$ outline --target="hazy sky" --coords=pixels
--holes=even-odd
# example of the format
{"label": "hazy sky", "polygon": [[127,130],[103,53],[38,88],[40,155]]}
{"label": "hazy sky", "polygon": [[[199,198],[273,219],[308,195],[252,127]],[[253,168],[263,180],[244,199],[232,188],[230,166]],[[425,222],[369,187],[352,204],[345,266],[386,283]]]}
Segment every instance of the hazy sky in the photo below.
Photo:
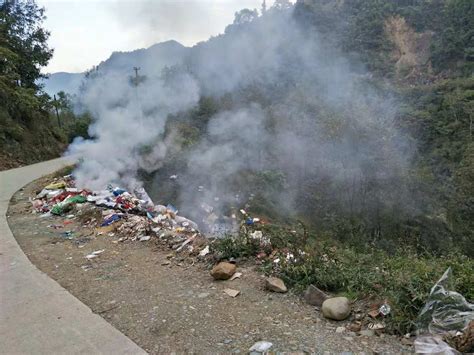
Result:
{"label": "hazy sky", "polygon": [[[226,26],[232,22],[235,12],[243,8],[256,8],[260,10],[262,0],[37,0],[38,4],[46,8],[46,20],[44,25],[51,33],[49,44],[55,51],[49,65],[42,70],[46,73],[62,71],[81,72],[108,58],[113,51],[128,51],[149,46],[155,43],[172,39],[189,46],[223,32]],[[267,0],[267,6],[273,5],[274,0]]]}

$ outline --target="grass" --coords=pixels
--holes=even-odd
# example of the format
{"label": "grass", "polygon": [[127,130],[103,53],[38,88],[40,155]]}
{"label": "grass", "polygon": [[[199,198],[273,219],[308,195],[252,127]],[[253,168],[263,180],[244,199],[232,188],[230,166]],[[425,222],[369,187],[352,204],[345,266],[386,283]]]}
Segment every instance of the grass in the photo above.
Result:
{"label": "grass", "polygon": [[[452,267],[454,288],[469,300],[474,300],[474,260],[459,253],[451,253],[441,256],[416,252],[414,248],[400,248],[390,254],[370,247],[355,249],[326,238],[322,240],[308,234],[304,227],[288,228],[272,225],[254,227],[243,227],[239,235],[218,240],[214,245],[214,250],[223,257],[251,257],[263,252],[268,256],[261,267],[265,273],[279,276],[297,292],[302,292],[308,285],[313,284],[323,290],[336,294],[344,294],[352,298],[386,301],[390,304],[392,311],[386,319],[387,329],[393,333],[404,334],[416,330],[416,318],[428,297],[430,290],[448,267]],[[262,231],[268,243],[261,243],[251,237],[251,233],[257,229]],[[278,264],[273,261],[279,259]]]}

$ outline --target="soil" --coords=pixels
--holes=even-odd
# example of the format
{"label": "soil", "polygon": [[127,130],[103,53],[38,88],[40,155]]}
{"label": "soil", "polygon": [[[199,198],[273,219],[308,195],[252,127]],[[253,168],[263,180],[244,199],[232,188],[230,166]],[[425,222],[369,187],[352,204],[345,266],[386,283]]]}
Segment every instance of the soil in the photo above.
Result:
{"label": "soil", "polygon": [[[32,213],[29,199],[48,181],[43,178],[29,184],[13,196],[8,213],[9,225],[19,244],[32,263],[135,342],[149,353],[246,353],[255,342],[262,340],[273,342],[272,351],[285,352],[335,353],[341,352],[388,353],[411,352],[411,348],[401,343],[397,337],[387,335],[363,337],[346,332],[340,334],[335,332],[337,327],[345,326],[349,322],[334,322],[324,319],[318,310],[304,303],[298,296],[291,293],[281,294],[271,293],[264,290],[264,278],[252,263],[238,264],[238,271],[243,273],[242,278],[231,281],[214,281],[209,274],[211,265],[174,254],[171,250],[150,241],[145,242],[135,241],[118,242],[119,237],[110,228],[99,234],[96,229],[84,227],[76,218],[56,217],[42,218],[37,214]],[[222,291],[227,288],[239,290],[240,294],[233,299]],[[90,252],[104,249],[103,253],[91,260],[85,258]],[[72,230],[71,240],[60,234]],[[63,226],[55,230],[51,225]]]}

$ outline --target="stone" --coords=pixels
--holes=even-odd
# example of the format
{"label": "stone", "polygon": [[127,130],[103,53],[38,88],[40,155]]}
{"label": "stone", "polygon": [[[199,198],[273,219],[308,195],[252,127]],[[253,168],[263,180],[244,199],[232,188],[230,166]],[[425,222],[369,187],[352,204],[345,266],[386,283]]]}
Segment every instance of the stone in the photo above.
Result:
{"label": "stone", "polygon": [[240,292],[241,291],[232,289],[228,288],[225,288],[223,292],[227,294],[229,296],[234,298],[240,294]]}
{"label": "stone", "polygon": [[371,337],[375,335],[375,332],[372,330],[366,329],[368,330],[362,330],[358,333],[362,336]]}
{"label": "stone", "polygon": [[231,263],[225,262],[221,262],[215,266],[211,271],[211,276],[216,280],[228,280],[236,271],[236,265]]}
{"label": "stone", "polygon": [[329,298],[323,302],[321,309],[324,317],[329,319],[336,320],[344,320],[350,315],[351,311],[351,306],[349,300],[345,297],[335,297],[333,298]]}
{"label": "stone", "polygon": [[257,353],[264,353],[268,351],[273,345],[271,342],[263,341],[258,341],[260,342],[256,342],[249,350],[250,353],[254,352]]}
{"label": "stone", "polygon": [[304,298],[307,303],[314,306],[321,307],[323,303],[327,298],[328,300],[328,295],[326,294],[314,285],[310,285],[306,290],[304,294]]}
{"label": "stone", "polygon": [[270,277],[266,279],[265,288],[273,292],[282,293],[283,293],[287,292],[287,288],[283,281],[283,280],[280,279],[275,277]]}
{"label": "stone", "polygon": [[344,333],[346,330],[346,328],[344,327],[337,327],[336,329],[336,333]]}

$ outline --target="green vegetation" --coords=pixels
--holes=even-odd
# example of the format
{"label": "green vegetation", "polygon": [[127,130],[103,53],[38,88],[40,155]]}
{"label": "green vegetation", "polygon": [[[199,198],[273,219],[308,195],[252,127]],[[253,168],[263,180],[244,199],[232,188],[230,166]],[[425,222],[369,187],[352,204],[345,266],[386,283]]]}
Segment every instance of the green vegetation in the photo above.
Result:
{"label": "green vegetation", "polygon": [[[313,284],[329,292],[378,301],[388,300],[393,309],[387,320],[390,331],[402,334],[415,329],[415,320],[426,300],[431,288],[449,266],[453,267],[454,287],[469,300],[474,300],[474,223],[474,121],[474,79],[473,75],[474,3],[468,0],[409,0],[405,1],[373,0],[348,1],[314,0],[297,3],[294,15],[307,31],[317,30],[324,35],[326,45],[338,47],[349,57],[364,64],[374,75],[370,80],[372,86],[396,99],[400,107],[396,124],[411,138],[416,150],[408,176],[403,177],[414,205],[396,202],[403,182],[393,181],[393,194],[384,198],[395,202],[387,209],[380,203],[372,210],[364,208],[348,210],[342,201],[345,197],[358,201],[357,190],[341,189],[341,196],[330,192],[338,189],[328,181],[312,181],[308,178],[298,186],[287,186],[285,173],[277,171],[271,173],[275,178],[260,180],[261,172],[240,172],[239,192],[245,193],[247,186],[253,186],[256,197],[246,210],[254,215],[274,221],[279,225],[256,226],[270,242],[262,244],[251,237],[252,228],[245,227],[239,235],[216,241],[213,249],[222,257],[255,257],[265,251],[267,257],[273,252],[280,261],[277,265],[268,257],[261,266],[265,271],[281,277],[298,292]],[[403,38],[408,42],[418,38],[429,39],[427,61],[396,71],[396,45],[388,37],[386,25],[389,18],[402,18],[414,34]],[[298,191],[293,215],[281,208],[281,201],[272,200],[271,190],[276,189]],[[327,134],[337,134],[337,124],[344,124],[344,118],[319,107],[318,119],[331,123]],[[271,110],[271,103],[259,99],[259,90],[252,87],[253,99]],[[297,220],[302,220],[308,228],[290,227]],[[371,196],[376,202],[377,186],[371,186]],[[296,257],[290,261],[285,258],[288,252]],[[194,116],[189,125],[202,119]],[[304,105],[304,97],[295,95]]]}
{"label": "green vegetation", "polygon": [[[216,240],[212,246],[214,251],[222,258],[260,257],[263,261],[262,270],[267,273],[279,276],[297,292],[303,291],[307,286],[312,284],[326,291],[334,294],[345,295],[353,299],[369,299],[375,302],[387,301],[391,306],[392,312],[386,319],[388,330],[401,335],[415,330],[415,324],[418,314],[425,303],[431,289],[435,283],[450,266],[453,271],[453,281],[455,289],[469,299],[474,299],[474,260],[454,251],[442,256],[435,256],[429,253],[420,253],[412,248],[403,246],[389,253],[369,246],[350,247],[342,243],[335,243],[333,239],[307,232],[300,223],[291,228],[274,225],[243,227],[239,235]],[[263,231],[265,242],[251,237],[255,230]]]}
{"label": "green vegetation", "polygon": [[59,95],[59,100],[53,100],[47,95],[41,91],[41,87],[37,81],[43,77],[40,71],[48,62],[54,52],[46,46],[49,33],[41,27],[44,16],[44,9],[38,7],[34,1],[19,1],[5,0],[0,6],[0,169],[9,168],[15,166],[44,160],[59,156],[63,151],[72,137],[86,132],[90,119],[86,116],[77,118],[73,115],[71,106],[65,105],[65,94]]}

